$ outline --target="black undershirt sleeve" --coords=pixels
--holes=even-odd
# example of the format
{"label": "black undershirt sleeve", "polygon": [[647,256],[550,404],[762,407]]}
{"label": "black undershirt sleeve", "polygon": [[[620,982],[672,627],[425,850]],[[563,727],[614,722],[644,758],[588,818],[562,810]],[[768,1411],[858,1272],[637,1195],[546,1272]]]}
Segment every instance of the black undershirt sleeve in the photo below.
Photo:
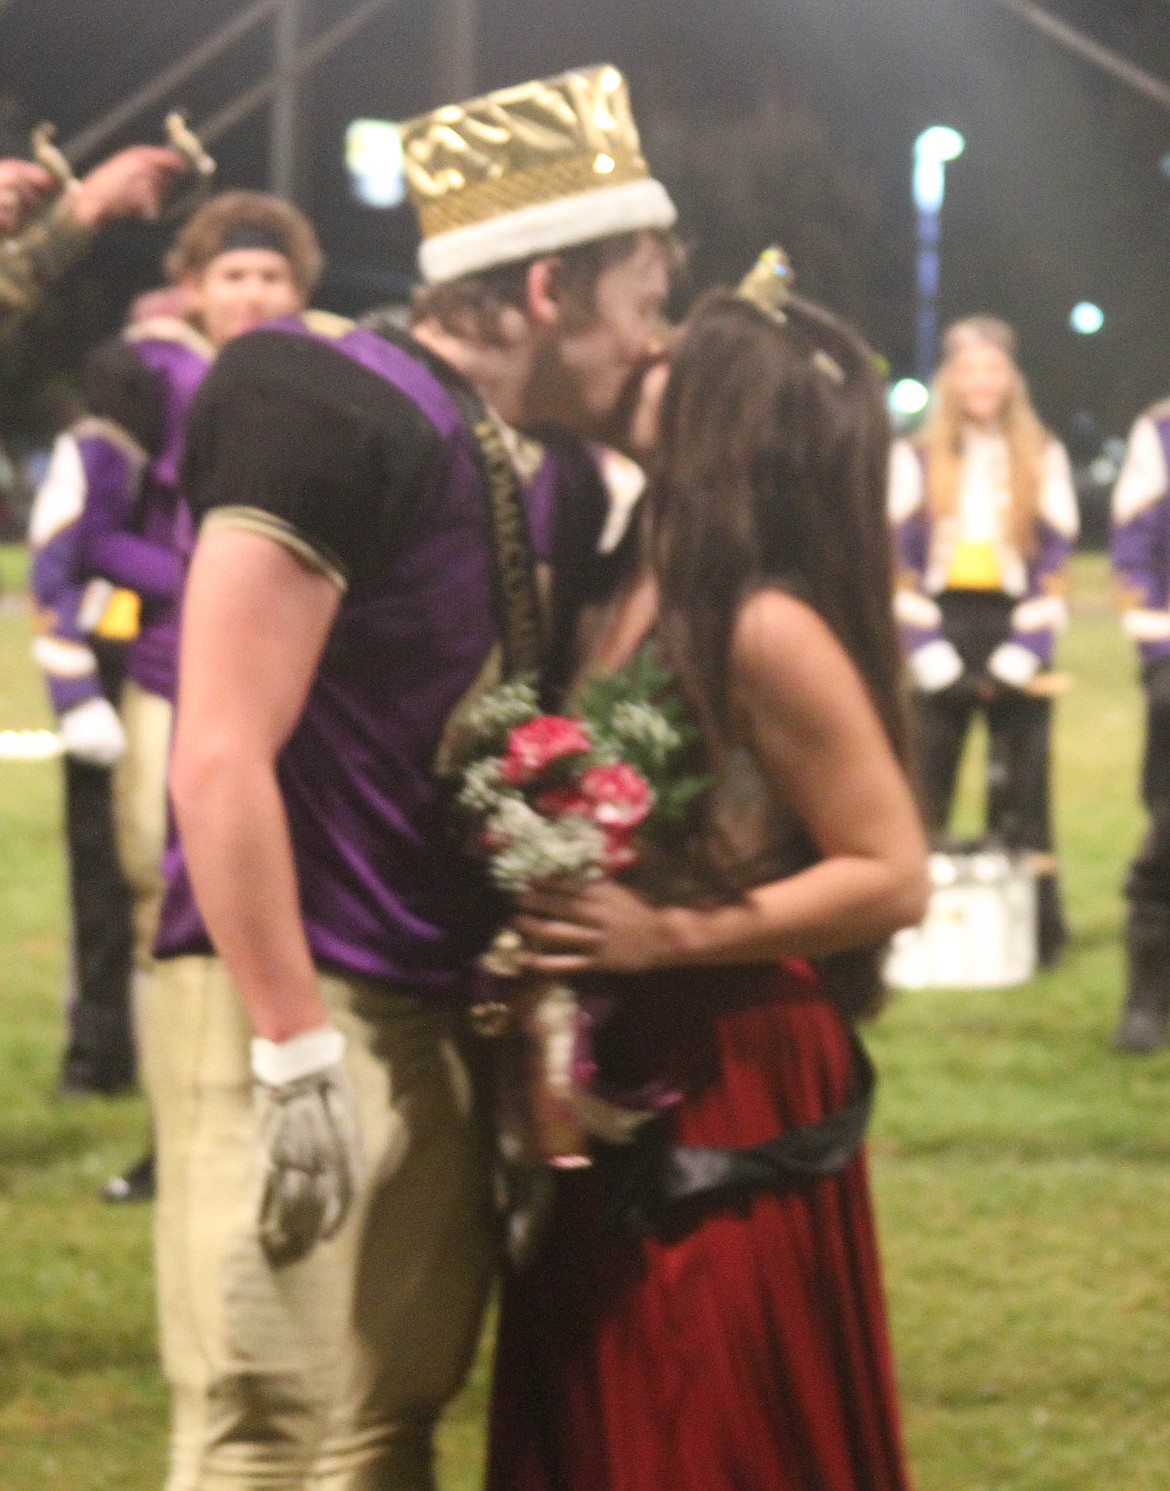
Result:
{"label": "black undershirt sleeve", "polygon": [[197,524],[218,509],[228,521],[255,519],[256,528],[293,537],[343,584],[361,587],[374,581],[403,543],[405,522],[435,480],[444,457],[442,441],[414,403],[391,384],[329,344],[290,333],[260,331],[231,342],[203,383],[190,415],[182,484]]}

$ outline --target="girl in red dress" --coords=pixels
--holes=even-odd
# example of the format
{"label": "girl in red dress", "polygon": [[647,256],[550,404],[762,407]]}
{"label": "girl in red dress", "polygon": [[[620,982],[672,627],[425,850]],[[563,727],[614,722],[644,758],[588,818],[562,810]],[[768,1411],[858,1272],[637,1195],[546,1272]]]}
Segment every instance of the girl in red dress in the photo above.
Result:
{"label": "girl in red dress", "polygon": [[893,568],[884,513],[888,428],[873,353],[846,327],[816,307],[766,287],[761,303],[721,292],[700,305],[675,356],[661,406],[658,461],[647,499],[644,567],[597,630],[591,667],[618,667],[652,637],[703,730],[712,784],[683,862],[669,865],[671,884],[692,887],[672,905],[612,881],[529,893],[518,918],[533,971],[601,984],[620,1011],[597,1038],[603,1074],[631,1089],[648,1076],[664,1079],[683,1099],[626,1146],[598,1146],[592,1169],[558,1174],[552,1217],[535,1261],[505,1281],[492,1412],[490,1491],[906,1491],[905,1470],[865,1159],[859,1143],[873,1079],[851,1023],[878,1002],[878,947],[924,909],[926,847],[903,771],[898,655],[890,608]]}

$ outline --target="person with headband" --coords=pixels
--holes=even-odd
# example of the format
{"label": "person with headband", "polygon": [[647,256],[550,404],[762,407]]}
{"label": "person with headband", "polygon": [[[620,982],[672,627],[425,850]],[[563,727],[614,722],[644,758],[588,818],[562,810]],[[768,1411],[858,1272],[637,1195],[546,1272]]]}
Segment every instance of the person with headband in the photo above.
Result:
{"label": "person with headband", "polygon": [[923,808],[932,833],[946,832],[963,747],[976,712],[985,714],[989,731],[987,828],[1010,847],[1030,852],[1037,882],[1037,956],[1042,967],[1054,965],[1067,938],[1051,826],[1050,775],[1051,694],[1046,687],[1058,635],[1067,623],[1067,562],[1078,532],[1078,512],[1067,454],[1037,418],[1018,364],[1014,331],[996,317],[978,316],[958,322],[947,331],[926,426],[915,440],[897,442],[892,453],[889,504],[900,570],[895,600],[913,691]]}
{"label": "person with headband", "polygon": [[1151,406],[1135,423],[1112,500],[1111,559],[1125,632],[1138,650],[1146,711],[1146,731],[1141,793],[1149,820],[1146,834],[1131,864],[1124,887],[1128,908],[1124,937],[1127,963],[1126,994],[1114,1038],[1116,1050],[1142,1056],[1164,1048],[1170,1028],[1170,544],[1166,543],[1170,514],[1170,401]]}
{"label": "person with headband", "polygon": [[884,510],[889,428],[875,355],[847,325],[786,289],[783,259],[770,254],[735,293],[713,292],[694,309],[672,354],[646,502],[641,566],[591,626],[579,677],[587,682],[650,652],[669,675],[703,744],[707,790],[678,830],[676,852],[656,867],[654,849],[623,879],[541,887],[523,895],[515,923],[535,974],[578,980],[615,1012],[593,1035],[599,1084],[672,1094],[629,1143],[592,1142],[593,1167],[558,1171],[546,1237],[526,1269],[507,1273],[499,1321],[488,1488],[499,1491],[905,1491],[908,1487],[863,1148],[874,1073],[851,1027],[881,1004],[880,944],[923,913],[927,847],[906,776],[898,643],[891,610],[893,561]]}
{"label": "person with headband", "polygon": [[[134,898],[134,966],[140,981],[149,975],[161,893],[167,814],[165,782],[174,696],[180,599],[193,536],[179,481],[187,414],[195,392],[218,351],[236,336],[275,316],[303,308],[322,261],[311,225],[294,208],[264,193],[226,192],[203,204],[179,233],[166,263],[182,314],[142,315],[92,354],[86,368],[87,416],[59,438],[32,516],[33,586],[42,619],[36,649],[58,710],[69,760],[113,769],[114,815],[120,861]],[[62,1083],[69,1091],[105,1083],[107,1058],[97,1047],[115,1035],[100,993],[88,1000],[84,990],[73,1006]],[[93,663],[90,639],[125,642],[125,678],[116,710]],[[134,1201],[152,1193],[152,1170],[149,1158],[110,1184],[109,1199]]]}
{"label": "person with headband", "polygon": [[408,184],[421,223],[424,290],[414,335],[298,316],[232,341],[202,385],[189,424],[183,483],[199,533],[185,592],[171,789],[180,842],[169,853],[156,971],[143,1004],[143,1044],[159,1152],[158,1273],[164,1366],[174,1394],[170,1491],[326,1486],[332,1491],[430,1491],[433,1427],[471,1362],[496,1258],[489,1141],[473,1078],[465,1007],[474,1000],[473,961],[495,929],[501,910],[452,841],[451,786],[440,774],[467,706],[500,677],[556,663],[605,518],[605,495],[580,436],[619,443],[647,366],[661,351],[675,209],[643,159],[623,77],[601,66],[502,90],[400,125]]}

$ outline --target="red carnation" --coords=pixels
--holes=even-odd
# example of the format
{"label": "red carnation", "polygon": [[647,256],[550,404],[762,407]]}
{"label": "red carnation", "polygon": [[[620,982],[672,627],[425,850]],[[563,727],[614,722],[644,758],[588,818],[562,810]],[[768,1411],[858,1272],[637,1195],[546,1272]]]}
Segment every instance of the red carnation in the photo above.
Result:
{"label": "red carnation", "polygon": [[559,759],[588,752],[593,744],[581,721],[547,714],[514,728],[509,733],[506,753],[500,767],[500,777],[510,785],[519,786],[532,781]]}
{"label": "red carnation", "polygon": [[593,805],[592,816],[597,823],[608,828],[629,829],[643,822],[650,812],[654,801],[652,790],[641,774],[628,764],[620,763],[590,768],[581,778],[580,789]]}
{"label": "red carnation", "polygon": [[577,785],[552,785],[542,790],[533,800],[533,808],[548,819],[559,819],[571,815],[592,818],[594,806],[590,798],[584,795]]}
{"label": "red carnation", "polygon": [[608,874],[614,874],[630,867],[638,861],[639,854],[633,842],[630,830],[619,828],[606,828],[605,833],[605,842],[602,857],[602,867]]}

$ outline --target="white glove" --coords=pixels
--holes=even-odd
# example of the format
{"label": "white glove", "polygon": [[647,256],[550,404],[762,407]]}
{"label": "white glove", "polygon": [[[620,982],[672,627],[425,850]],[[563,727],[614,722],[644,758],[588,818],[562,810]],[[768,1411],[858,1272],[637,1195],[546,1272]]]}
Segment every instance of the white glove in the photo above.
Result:
{"label": "white glove", "polygon": [[67,711],[60,717],[59,730],[65,752],[79,761],[107,768],[113,766],[123,754],[126,746],[124,731],[117,713],[108,700],[102,697],[94,697]]}
{"label": "white glove", "polygon": [[251,1054],[264,1178],[258,1230],[263,1248],[275,1264],[289,1263],[307,1254],[318,1242],[331,1238],[338,1230],[352,1204],[363,1164],[356,1096],[341,1063],[346,1037],[328,1025],[279,1043],[257,1038],[252,1041]]}
{"label": "white glove", "polygon": [[915,649],[909,657],[909,668],[914,686],[919,692],[931,694],[939,692],[957,682],[963,675],[964,667],[961,657],[951,642],[944,638],[938,638]]}
{"label": "white glove", "polygon": [[987,664],[987,670],[996,680],[1021,691],[1027,688],[1040,669],[1041,663],[1037,655],[1019,643],[1009,641],[1001,644],[992,652]]}

